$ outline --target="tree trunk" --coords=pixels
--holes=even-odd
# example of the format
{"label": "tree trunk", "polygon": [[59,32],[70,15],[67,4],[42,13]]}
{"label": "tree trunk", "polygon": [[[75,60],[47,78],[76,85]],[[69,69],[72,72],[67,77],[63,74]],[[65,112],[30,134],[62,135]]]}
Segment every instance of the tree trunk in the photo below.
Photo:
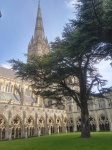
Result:
{"label": "tree trunk", "polygon": [[83,105],[81,108],[81,137],[84,138],[90,138],[90,125],[89,114],[87,105]]}

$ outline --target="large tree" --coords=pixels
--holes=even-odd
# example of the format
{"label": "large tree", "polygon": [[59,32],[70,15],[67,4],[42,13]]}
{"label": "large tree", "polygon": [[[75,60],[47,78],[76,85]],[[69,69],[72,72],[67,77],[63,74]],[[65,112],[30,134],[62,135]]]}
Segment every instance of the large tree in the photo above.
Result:
{"label": "large tree", "polygon": [[[81,137],[85,138],[90,137],[88,103],[91,99],[90,97],[95,94],[91,91],[94,86],[97,86],[100,93],[104,92],[103,86],[105,85],[105,80],[102,80],[97,68],[94,67],[98,63],[103,59],[109,59],[111,55],[111,40],[108,36],[111,30],[110,19],[111,21],[110,14],[111,10],[109,4],[107,9],[107,0],[104,4],[102,0],[80,0],[80,5],[78,5],[78,15],[76,20],[71,20],[69,24],[66,25],[63,32],[63,39],[56,38],[55,42],[51,43],[52,50],[51,54],[45,56],[39,57],[35,56],[31,56],[27,65],[20,61],[12,60],[11,62],[13,65],[13,69],[17,71],[18,76],[20,76],[24,79],[29,79],[33,88],[35,94],[43,96],[45,98],[56,100],[55,106],[62,106],[63,102],[63,99],[70,97],[74,100],[81,110]],[[107,19],[108,24],[104,23]],[[108,0],[108,4],[110,1]]]}

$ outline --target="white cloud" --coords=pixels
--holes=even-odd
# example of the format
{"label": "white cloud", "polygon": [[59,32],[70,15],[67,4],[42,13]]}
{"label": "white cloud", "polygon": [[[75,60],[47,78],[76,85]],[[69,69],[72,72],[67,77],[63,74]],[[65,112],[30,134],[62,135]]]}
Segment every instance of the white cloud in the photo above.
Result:
{"label": "white cloud", "polygon": [[67,8],[74,8],[76,4],[77,4],[81,3],[77,1],[79,0],[69,0],[65,1],[65,4]]}
{"label": "white cloud", "polygon": [[4,64],[1,64],[2,67],[9,69],[11,69],[11,65],[8,63]]}

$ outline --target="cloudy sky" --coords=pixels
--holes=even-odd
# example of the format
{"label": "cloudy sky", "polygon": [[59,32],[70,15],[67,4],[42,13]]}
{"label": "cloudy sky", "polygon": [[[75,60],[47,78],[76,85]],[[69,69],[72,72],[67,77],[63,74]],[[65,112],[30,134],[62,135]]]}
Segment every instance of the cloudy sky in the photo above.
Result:
{"label": "cloudy sky", "polygon": [[[27,47],[34,32],[35,23],[36,19],[38,4],[38,0],[0,0],[0,9],[2,13],[2,17],[0,19],[0,66],[8,67],[7,60],[14,59],[12,58],[19,59],[25,61],[26,59],[23,55],[27,53]],[[75,13],[74,4],[77,3],[77,0],[40,0],[43,20],[45,32],[49,42],[54,41],[55,37],[60,36],[61,38],[61,34],[66,23],[70,21],[67,20],[75,18]],[[107,62],[103,62],[98,66],[101,72],[105,79],[109,80],[108,85],[108,87],[112,85],[111,77],[112,79],[112,71]]]}

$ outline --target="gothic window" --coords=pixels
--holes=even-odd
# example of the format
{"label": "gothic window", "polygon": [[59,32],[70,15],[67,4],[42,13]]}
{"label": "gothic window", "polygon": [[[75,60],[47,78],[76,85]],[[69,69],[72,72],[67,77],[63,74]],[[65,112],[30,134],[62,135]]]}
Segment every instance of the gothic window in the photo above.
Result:
{"label": "gothic window", "polygon": [[67,124],[67,119],[65,117],[64,122],[64,124]]}
{"label": "gothic window", "polygon": [[106,116],[102,115],[101,117],[100,115],[99,121],[99,125],[100,131],[110,131],[110,126],[108,118]]}
{"label": "gothic window", "polygon": [[90,131],[96,131],[96,123],[95,118],[94,118],[90,116],[89,118],[90,122]]}
{"label": "gothic window", "polygon": [[81,118],[78,118],[77,123],[76,121],[77,127],[77,131],[81,131]]}
{"label": "gothic window", "polygon": [[45,134],[45,128],[44,121],[41,117],[39,120],[39,126],[41,135]]}
{"label": "gothic window", "polygon": [[14,118],[11,123],[12,125],[12,138],[20,138],[21,136],[21,128],[22,126],[20,118],[18,116]]}
{"label": "gothic window", "polygon": [[29,126],[34,126],[34,121],[32,117],[29,117],[27,120],[28,127]]}
{"label": "gothic window", "polygon": [[17,128],[21,127],[21,121],[19,117],[18,116],[14,118],[11,123],[13,127],[19,127]]}
{"label": "gothic window", "polygon": [[31,117],[28,118],[26,124],[27,122],[27,131],[28,137],[34,136],[34,119]]}
{"label": "gothic window", "polygon": [[41,119],[39,119],[39,123],[42,123],[44,121]]}

